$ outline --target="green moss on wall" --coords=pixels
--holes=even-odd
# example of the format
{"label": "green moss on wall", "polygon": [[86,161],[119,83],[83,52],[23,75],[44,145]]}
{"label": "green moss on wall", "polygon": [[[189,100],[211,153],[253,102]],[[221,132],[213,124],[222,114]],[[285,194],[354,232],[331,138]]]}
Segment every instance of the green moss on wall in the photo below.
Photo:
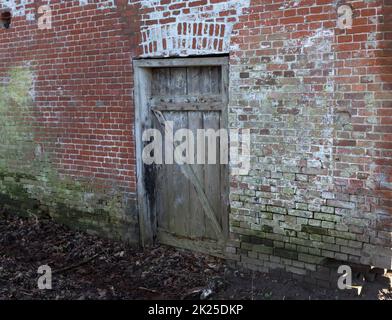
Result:
{"label": "green moss on wall", "polygon": [[[135,206],[127,204],[126,196],[118,191],[110,190],[103,192],[90,183],[79,181],[60,175],[51,163],[51,154],[44,152],[41,143],[36,141],[35,134],[33,109],[34,103],[34,75],[30,67],[19,67],[12,69],[0,88],[0,205],[11,207],[18,207],[17,212],[21,214],[40,213],[45,213],[71,226],[116,238],[123,238],[131,242],[137,241],[137,221],[135,213]],[[46,140],[45,144],[55,143]]]}

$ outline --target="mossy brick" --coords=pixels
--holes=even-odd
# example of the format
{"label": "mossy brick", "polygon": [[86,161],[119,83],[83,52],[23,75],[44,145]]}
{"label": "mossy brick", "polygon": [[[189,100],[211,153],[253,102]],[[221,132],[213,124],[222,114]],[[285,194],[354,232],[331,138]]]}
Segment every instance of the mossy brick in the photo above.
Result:
{"label": "mossy brick", "polygon": [[334,222],[326,221],[322,221],[321,226],[322,228],[329,229],[333,229],[335,228],[335,224]]}
{"label": "mossy brick", "polygon": [[330,206],[338,208],[351,209],[355,209],[356,206],[355,203],[347,201],[337,200],[327,200],[327,205]]}
{"label": "mossy brick", "polygon": [[264,266],[264,261],[259,259],[251,258],[245,255],[241,257],[241,262],[249,265],[258,266]]}
{"label": "mossy brick", "polygon": [[298,260],[306,263],[315,264],[320,264],[321,262],[324,258],[319,256],[310,255],[310,254],[299,253],[298,256]]}
{"label": "mossy brick", "polygon": [[309,220],[310,219],[298,217],[296,219],[296,223],[299,225],[304,225],[308,224]]}
{"label": "mossy brick", "polygon": [[230,222],[231,226],[238,227],[240,227],[240,221],[237,221],[232,219]]}
{"label": "mossy brick", "polygon": [[247,256],[249,251],[251,250],[241,249],[243,248],[239,249],[239,254],[242,256]]}
{"label": "mossy brick", "polygon": [[369,225],[369,221],[367,219],[363,219],[352,217],[350,217],[349,221],[349,225],[351,226],[355,226],[364,227]]}
{"label": "mossy brick", "polygon": [[319,212],[321,209],[321,205],[319,204],[309,204],[308,207],[308,211],[317,212]]}
{"label": "mossy brick", "polygon": [[343,261],[347,261],[348,259],[348,255],[344,253],[336,252],[335,251],[334,257],[336,260]]}
{"label": "mossy brick", "polygon": [[294,181],[295,179],[295,174],[291,173],[283,173],[283,179],[289,181]]}
{"label": "mossy brick", "polygon": [[335,230],[329,230],[329,235],[337,238],[341,238],[349,240],[354,240],[356,239],[356,235],[350,232],[339,231]]}
{"label": "mossy brick", "polygon": [[296,245],[291,243],[285,243],[285,249],[293,251],[297,250],[296,249]]}
{"label": "mossy brick", "polygon": [[268,239],[260,237],[255,236],[251,236],[250,239],[250,243],[255,244],[261,244],[263,245],[272,247],[273,245],[273,241],[270,239]]}
{"label": "mossy brick", "polygon": [[307,218],[311,219],[313,217],[313,213],[309,211],[300,210],[290,209],[288,210],[288,214],[294,216],[298,217]]}
{"label": "mossy brick", "polygon": [[289,259],[297,260],[298,256],[298,252],[290,250],[289,250],[282,248],[274,248],[273,253],[276,256]]}
{"label": "mossy brick", "polygon": [[335,208],[331,206],[321,206],[321,212],[326,213],[333,214],[335,212]]}
{"label": "mossy brick", "polygon": [[[356,237],[356,241],[358,241],[362,243],[368,243],[370,239],[370,235],[366,234],[357,234]],[[388,240],[392,239],[391,238],[390,235],[387,239]]]}
{"label": "mossy brick", "polygon": [[322,242],[320,246],[320,249],[322,249],[336,252],[339,251],[340,248],[339,245],[337,245],[332,243],[328,243]]}
{"label": "mossy brick", "polygon": [[321,222],[320,220],[310,219],[308,220],[308,224],[312,226],[321,227]]}
{"label": "mossy brick", "polygon": [[274,248],[284,248],[285,246],[285,242],[283,241],[274,241]]}
{"label": "mossy brick", "polygon": [[305,232],[297,232],[297,237],[301,239],[309,239],[309,234]]}
{"label": "mossy brick", "polygon": [[237,248],[229,246],[228,245],[225,249],[225,254],[230,254],[235,255],[237,252]]}
{"label": "mossy brick", "polygon": [[274,213],[273,216],[273,221],[284,221],[286,215]]}
{"label": "mossy brick", "polygon": [[349,230],[348,226],[342,223],[337,223],[335,227],[336,230],[340,232],[347,232]]}
{"label": "mossy brick", "polygon": [[271,212],[267,212],[263,211],[259,213],[260,218],[270,220],[274,219],[273,218],[273,214]]}
{"label": "mossy brick", "polygon": [[271,233],[273,232],[273,227],[269,225],[262,225],[261,230],[262,232]]}
{"label": "mossy brick", "polygon": [[309,251],[309,242],[308,245],[304,246],[301,246],[297,245],[297,247],[296,251],[299,253],[308,253]]}
{"label": "mossy brick", "polygon": [[287,213],[287,209],[282,207],[271,206],[267,206],[267,211],[274,213],[282,214],[283,215]]}
{"label": "mossy brick", "polygon": [[335,238],[336,240],[336,244],[346,246],[348,245],[348,240],[346,239],[339,238]]}
{"label": "mossy brick", "polygon": [[277,256],[271,255],[269,259],[271,262],[276,263],[281,263],[281,257]]}
{"label": "mossy brick", "polygon": [[312,226],[308,225],[303,225],[301,231],[305,232],[309,234],[327,235],[330,235],[330,231],[321,227]]}
{"label": "mossy brick", "polygon": [[335,208],[335,214],[341,216],[348,216],[352,215],[353,209],[337,208]]}
{"label": "mossy brick", "polygon": [[241,246],[240,248],[247,251],[252,250],[253,246],[253,244],[251,243],[243,242],[242,241]]}
{"label": "mossy brick", "polygon": [[348,242],[348,247],[356,248],[357,249],[361,249],[363,246],[363,242],[356,241],[350,240]]}
{"label": "mossy brick", "polygon": [[248,257],[251,258],[257,259],[258,257],[258,253],[254,251],[249,251],[248,253]]}
{"label": "mossy brick", "polygon": [[321,242],[322,240],[322,236],[318,234],[311,234],[310,233],[309,238],[311,241]]}
{"label": "mossy brick", "polygon": [[290,243],[292,243],[296,245],[308,246],[309,244],[309,240],[302,239],[294,237],[290,238]]}
{"label": "mossy brick", "polygon": [[292,237],[296,237],[297,233],[295,230],[285,230],[285,236],[292,238]]}
{"label": "mossy brick", "polygon": [[327,236],[322,236],[322,241],[328,243],[335,244],[336,240],[336,238],[335,237]]}
{"label": "mossy brick", "polygon": [[318,213],[317,212],[314,214],[314,218],[319,220],[335,222],[339,222],[341,221],[341,217],[340,216],[332,215],[334,214]]}
{"label": "mossy brick", "polygon": [[261,245],[253,245],[252,250],[259,253],[268,254],[272,254],[273,252],[273,248],[271,246]]}
{"label": "mossy brick", "polygon": [[250,231],[251,227],[251,224],[247,222],[243,221],[240,221],[240,228],[243,229],[249,229]]}
{"label": "mossy brick", "polygon": [[271,178],[274,179],[281,179],[283,177],[283,173],[281,172],[271,172]]}
{"label": "mossy brick", "polygon": [[266,235],[265,233],[265,238],[270,239],[276,241],[284,241],[285,237],[283,235],[274,233],[267,233]]}
{"label": "mossy brick", "polygon": [[328,258],[334,259],[332,258],[334,258],[334,252],[332,251],[326,250],[322,249],[324,250],[321,250],[321,256]]}
{"label": "mossy brick", "polygon": [[300,174],[295,174],[295,180],[303,182],[307,182],[308,180],[308,175]]}
{"label": "mossy brick", "polygon": [[363,234],[365,230],[365,226],[361,226],[353,225],[349,224],[348,226],[349,230],[347,230],[351,233],[356,234]]}
{"label": "mossy brick", "polygon": [[304,203],[296,203],[295,208],[295,209],[299,210],[303,210],[307,211],[308,209],[308,204]]}
{"label": "mossy brick", "polygon": [[359,249],[343,246],[340,246],[340,251],[343,253],[356,256],[361,256],[361,250]]}

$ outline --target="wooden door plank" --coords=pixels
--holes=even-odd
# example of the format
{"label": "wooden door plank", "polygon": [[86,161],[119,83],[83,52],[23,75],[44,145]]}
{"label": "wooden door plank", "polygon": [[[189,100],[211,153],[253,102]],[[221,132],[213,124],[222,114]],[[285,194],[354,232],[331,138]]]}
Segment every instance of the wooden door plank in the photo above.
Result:
{"label": "wooden door plank", "polygon": [[[172,174],[172,185],[169,187],[165,185],[165,186],[171,194],[172,201],[171,206],[172,210],[170,213],[171,217],[170,222],[170,230],[180,236],[187,236],[189,228],[188,224],[189,220],[189,207],[190,203],[189,194],[190,185],[187,179],[185,179],[181,169],[182,166],[174,162]],[[188,118],[187,113],[179,113],[171,112],[165,114],[170,114],[173,121],[173,132],[176,132],[178,129],[187,128],[188,124]],[[175,144],[173,148],[177,148]]]}
{"label": "wooden door plank", "polygon": [[[215,216],[219,224],[222,222],[219,219],[221,209],[219,204],[221,199],[220,194],[220,190],[219,179],[216,174],[216,170],[219,170],[219,166],[215,165],[211,165],[206,162],[204,166],[204,172],[203,185]],[[201,68],[200,77],[200,93],[208,95],[213,95],[220,91],[217,88],[217,79],[213,78],[213,67]],[[220,128],[216,121],[215,116],[219,117],[219,113],[203,112],[203,119],[204,129],[211,129],[216,130]],[[207,220],[205,225],[206,235],[209,239],[214,238],[215,231]],[[206,144],[206,161],[208,161],[208,147]],[[219,142],[217,142],[217,146],[219,146]]]}
{"label": "wooden door plank", "polygon": [[[206,193],[215,215],[218,222],[221,226],[221,198],[220,171],[221,166],[220,163],[220,138],[217,138],[216,143],[216,153],[215,164],[209,164],[207,163],[204,167],[205,176],[204,177],[204,184]],[[204,129],[211,129],[217,132],[220,128],[220,113],[216,112],[203,112],[204,120]],[[208,223],[206,227],[206,232],[209,237],[213,237],[213,229],[210,228]],[[209,159],[208,154],[211,150],[207,150],[207,160]]]}
{"label": "wooden door plank", "polygon": [[217,67],[211,67],[210,69],[211,87],[211,93],[214,95],[220,95],[222,91],[221,83],[222,83],[221,79],[222,75],[221,72],[221,68]]}
{"label": "wooden door plank", "polygon": [[[205,215],[196,191],[193,185],[190,189],[190,221],[189,220],[190,228],[190,237],[199,238],[205,237]],[[188,94],[191,95],[197,95],[200,91],[200,68],[196,68],[188,68],[187,74]],[[203,128],[203,112],[188,112],[189,122],[188,128],[193,131],[192,132],[195,138],[195,144],[197,140],[197,130]],[[191,166],[196,176],[200,182],[204,180],[204,164],[197,164],[197,148],[195,154],[194,164]]]}
{"label": "wooden door plank", "polygon": [[[189,206],[189,182],[184,178],[179,165],[175,163],[172,167],[172,189],[165,186],[171,194],[172,203],[170,204],[172,212],[170,212],[170,230],[180,236],[187,236],[189,228],[188,224]],[[182,96],[187,94],[187,72],[186,68],[172,68],[170,71],[170,95],[175,96]],[[173,133],[180,129],[187,128],[188,124],[188,117],[186,112],[169,112],[171,121],[173,121]]]}
{"label": "wooden door plank", "polygon": [[222,106],[222,102],[215,102],[217,103],[201,104],[194,104],[190,103],[186,104],[160,103],[155,104],[157,105],[152,105],[152,106],[155,110],[164,111],[175,111],[179,112],[184,111],[184,112],[191,111],[198,112],[207,111],[222,111],[223,107]]}
{"label": "wooden door plank", "polygon": [[151,205],[144,181],[145,173],[145,169],[142,157],[143,146],[142,137],[144,128],[151,126],[152,119],[148,109],[148,97],[151,92],[151,72],[148,70],[141,70],[140,68],[136,68],[135,81],[135,102],[136,106],[135,129],[136,149],[137,167],[137,179],[138,201],[138,209],[140,237],[140,242],[143,247],[153,244],[155,233],[156,235],[156,227],[155,212]]}
{"label": "wooden door plank", "polygon": [[[186,163],[180,166],[182,172],[186,178],[190,180],[193,186],[194,186],[206,215],[209,219],[217,237],[219,242],[225,241],[225,237],[223,235],[222,229],[210,204],[209,200],[204,192],[204,189],[200,181],[199,181],[192,168],[189,164]],[[170,132],[170,129],[166,120],[163,114],[159,111],[153,110],[153,112],[160,124],[164,127],[166,132]],[[178,152],[178,149],[175,149],[175,153]]]}
{"label": "wooden door plank", "polygon": [[[151,98],[151,103],[157,105],[162,103],[171,104],[185,104],[190,103],[199,104],[220,103],[222,102],[222,98],[221,94],[211,94],[205,93],[201,94],[195,94],[173,95],[169,94],[155,95]],[[208,88],[204,90],[211,90]]]}
{"label": "wooden door plank", "polygon": [[[156,197],[157,225],[161,228],[169,228],[171,207],[172,195],[167,189],[161,187],[161,186],[170,185],[173,183],[173,165],[162,165],[159,169],[160,172],[157,174],[156,187],[157,188],[156,193],[158,194]],[[170,68],[161,68],[159,69],[153,69],[153,78],[152,91],[155,96],[164,96],[170,94],[170,80],[171,76],[170,72]],[[164,137],[164,131],[153,115],[154,123],[154,127],[162,132],[162,137]],[[150,105],[150,110],[154,106]]]}
{"label": "wooden door plank", "polygon": [[224,259],[226,258],[225,253],[225,247],[224,243],[211,240],[204,239],[202,240],[179,237],[175,235],[171,234],[165,230],[159,230],[158,239],[159,243],[165,244],[171,246],[185,249],[210,255]]}
{"label": "wooden door plank", "polygon": [[196,67],[207,66],[221,66],[228,65],[228,57],[210,57],[208,58],[189,58],[167,59],[146,59],[134,60],[134,66],[141,68],[153,68],[174,67],[193,67],[198,66]]}
{"label": "wooden door plank", "polygon": [[187,94],[187,69],[185,68],[173,68],[171,69],[170,70],[170,93],[168,93],[172,96],[182,96]]}

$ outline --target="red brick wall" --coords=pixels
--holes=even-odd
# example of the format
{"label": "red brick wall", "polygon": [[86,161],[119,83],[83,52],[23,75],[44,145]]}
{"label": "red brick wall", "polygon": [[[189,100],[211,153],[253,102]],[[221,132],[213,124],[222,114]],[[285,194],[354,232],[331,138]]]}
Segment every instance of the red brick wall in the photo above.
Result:
{"label": "red brick wall", "polygon": [[[362,232],[369,237],[370,245],[365,244],[369,251],[378,249],[372,246],[382,245],[386,247],[391,247],[391,215],[392,211],[391,200],[392,191],[391,184],[391,146],[390,142],[391,123],[388,111],[392,97],[390,90],[392,66],[391,42],[387,35],[392,31],[387,12],[391,10],[391,5],[386,1],[375,1],[369,2],[356,1],[352,2],[355,12],[353,29],[337,36],[336,81],[338,94],[337,103],[338,107],[350,114],[350,126],[338,131],[335,142],[335,155],[340,161],[336,164],[334,173],[336,188],[342,198],[348,195],[358,201],[358,209],[357,218],[366,220],[366,214],[372,215],[374,219],[356,232]],[[343,176],[342,172],[349,167],[359,169],[347,176]]]}
{"label": "red brick wall", "polygon": [[[129,215],[132,222],[136,224],[135,195],[136,190],[133,91],[132,59],[137,53],[139,34],[139,24],[138,5],[128,5],[126,1],[118,1],[118,7],[103,9],[95,4],[80,6],[78,1],[51,1],[52,28],[43,30],[38,29],[38,7],[46,2],[36,1],[25,9],[37,16],[31,22],[24,16],[13,17],[11,29],[0,31],[2,53],[0,60],[0,74],[4,80],[12,68],[27,68],[33,77],[31,89],[34,93],[28,120],[34,134],[34,145],[39,147],[57,179],[69,178],[73,181],[80,181],[86,185],[81,187],[81,194],[101,192],[108,198],[101,201],[106,206],[111,197],[121,195],[117,206],[125,210],[124,215]],[[90,206],[86,203],[82,194],[74,203],[63,203],[82,211]],[[103,209],[97,204],[99,200],[95,198],[93,206]],[[138,235],[134,232],[127,237],[134,238]],[[110,219],[110,212],[108,212],[104,219]],[[58,187],[50,185],[44,188]]]}
{"label": "red brick wall", "polygon": [[[351,1],[313,0],[253,0],[249,1],[217,0],[150,0],[132,1],[122,0],[112,2],[95,0],[81,7],[79,1],[52,1],[53,29],[39,31],[36,20],[27,14],[37,12],[40,0],[26,6],[26,13],[15,18],[10,30],[0,30],[2,49],[0,65],[3,87],[31,96],[28,110],[20,109],[21,102],[3,92],[5,104],[0,102],[1,115],[13,124],[4,128],[9,140],[0,144],[3,154],[12,149],[13,142],[22,139],[24,148],[16,150],[20,156],[0,156],[0,194],[7,194],[11,203],[28,196],[37,200],[36,209],[45,210],[71,224],[76,221],[85,228],[137,241],[137,226],[132,58],[144,57],[183,56],[230,53],[230,127],[252,129],[251,170],[248,176],[231,177],[231,241],[228,249],[229,257],[248,267],[266,270],[278,268],[302,275],[321,272],[326,258],[385,267],[391,264],[391,123],[392,47],[391,4],[386,0]],[[345,3],[351,5],[354,12],[354,28],[340,31],[337,27],[337,7]],[[55,203],[70,207],[64,214]],[[33,84],[27,87],[22,85],[31,75]],[[22,67],[22,76],[12,69]],[[27,171],[29,176],[19,175],[17,171]],[[317,281],[327,280],[321,274]],[[18,109],[23,116],[15,116]]]}
{"label": "red brick wall", "polygon": [[354,12],[354,24],[351,30],[338,30],[337,25],[337,3],[326,0],[287,1],[262,1],[252,0],[251,6],[236,25],[232,42],[238,44],[238,50],[231,51],[231,116],[237,117],[232,126],[252,129],[252,174],[244,177],[233,177],[231,193],[232,214],[231,221],[234,238],[240,241],[229,251],[239,255],[243,265],[265,271],[271,268],[281,268],[302,275],[320,271],[319,282],[326,281],[322,264],[327,258],[344,261],[389,267],[391,263],[391,205],[391,167],[388,114],[391,97],[389,90],[391,69],[390,23],[387,15],[390,5],[385,1],[342,1],[338,3],[351,5]]}

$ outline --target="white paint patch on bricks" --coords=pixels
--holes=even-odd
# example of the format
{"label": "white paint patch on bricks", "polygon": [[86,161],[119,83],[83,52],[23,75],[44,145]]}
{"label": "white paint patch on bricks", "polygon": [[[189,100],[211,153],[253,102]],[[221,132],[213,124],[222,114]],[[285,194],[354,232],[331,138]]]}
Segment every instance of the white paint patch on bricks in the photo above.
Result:
{"label": "white paint patch on bricks", "polygon": [[10,9],[12,12],[13,16],[25,16],[26,14],[26,6],[27,6],[33,3],[33,0],[0,0],[0,9]]}
{"label": "white paint patch on bricks", "polygon": [[[13,16],[19,17],[20,16],[25,16],[31,20],[31,13],[28,7],[34,3],[34,0],[0,0],[0,9],[7,9],[11,10]],[[101,9],[112,8],[116,7],[115,0],[102,0],[98,2],[94,0],[79,0],[79,6],[85,6],[85,5],[97,3],[98,8]],[[51,5],[52,0],[47,0],[45,4]],[[71,1],[69,0],[63,0],[59,2],[65,2]],[[53,5],[54,4],[58,3],[58,1],[53,1]]]}
{"label": "white paint patch on bricks", "polygon": [[[176,4],[184,3],[185,1],[173,0],[168,4],[161,5],[161,0],[141,0],[142,7],[153,10],[143,22],[157,20],[155,24],[141,26],[142,37],[143,57],[160,57],[175,56],[202,55],[222,53],[228,53],[230,49],[230,40],[233,28],[245,8],[249,7],[251,0],[230,0],[220,3],[208,3],[207,5],[192,7],[188,7],[188,2],[185,2],[186,7],[175,9],[176,10],[182,10],[185,8],[190,12],[181,14],[165,16],[165,13],[174,11],[169,8]],[[166,18],[175,18],[175,22],[164,23],[157,22]],[[227,15],[221,15],[225,12],[231,12]],[[129,0],[129,4],[134,1]]]}

